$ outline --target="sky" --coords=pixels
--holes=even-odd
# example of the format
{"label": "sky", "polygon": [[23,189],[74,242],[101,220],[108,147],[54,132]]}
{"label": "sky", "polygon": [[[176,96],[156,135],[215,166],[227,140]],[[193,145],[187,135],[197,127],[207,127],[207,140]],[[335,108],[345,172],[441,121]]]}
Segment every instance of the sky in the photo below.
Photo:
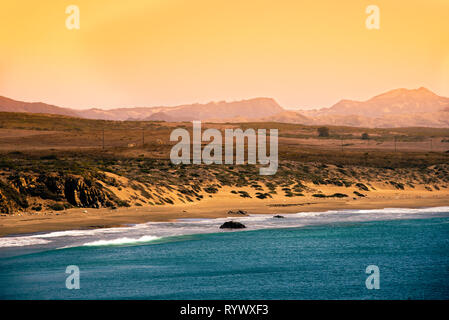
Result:
{"label": "sky", "polygon": [[[417,88],[423,86],[442,96],[449,96],[449,0],[341,0],[337,1],[309,0],[206,0],[69,0],[44,0],[36,1],[0,1],[0,95],[23,101],[40,101],[60,106],[80,109],[94,107],[106,108],[121,107],[175,105],[227,100],[232,101],[257,97],[272,97],[283,107],[293,109],[327,107],[343,99],[363,100],[395,88]],[[77,5],[80,12],[80,28],[70,30],[66,27],[67,5]],[[365,24],[368,15],[365,11],[368,5],[378,5],[380,29],[368,29]]]}

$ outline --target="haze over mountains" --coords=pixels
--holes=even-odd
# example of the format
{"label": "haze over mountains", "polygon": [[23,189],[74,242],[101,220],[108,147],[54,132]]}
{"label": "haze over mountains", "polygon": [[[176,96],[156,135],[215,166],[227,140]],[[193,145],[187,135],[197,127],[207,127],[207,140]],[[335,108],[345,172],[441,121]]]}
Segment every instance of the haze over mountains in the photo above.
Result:
{"label": "haze over mountains", "polygon": [[170,107],[153,107],[121,108],[106,110],[95,108],[83,110],[68,109],[42,103],[30,103],[17,101],[4,97],[0,97],[0,112],[23,112],[57,114],[91,119],[114,120],[148,120],[174,122],[198,120],[213,122],[251,122],[256,121],[294,123],[310,125],[341,125],[363,127],[408,127],[413,126],[436,127],[449,127],[449,98],[439,96],[424,87],[417,89],[395,89],[379,95],[365,101],[343,100],[328,108],[309,110],[285,110],[272,98],[260,98],[231,102],[220,101],[203,104],[193,104]]}
{"label": "haze over mountains", "polygon": [[35,102],[31,103],[19,101],[0,96],[0,111],[5,112],[15,112],[38,113],[56,114],[70,116],[79,117],[80,115],[78,111],[67,108],[63,108],[43,103],[39,102]]}
{"label": "haze over mountains", "polygon": [[314,119],[316,124],[329,124],[365,127],[395,127],[414,126],[437,127],[449,127],[449,98],[439,96],[424,87],[416,89],[395,89],[379,95],[365,101],[342,100],[331,107],[315,110],[305,111],[301,113],[309,118]]}
{"label": "haze over mountains", "polygon": [[449,98],[441,97],[437,95],[422,86],[421,88],[413,90],[403,89],[392,90],[374,97],[364,102],[349,100],[342,100],[331,107],[318,110],[311,113],[320,114],[333,114],[348,115],[357,114],[366,116],[375,117],[391,114],[416,113],[425,112],[438,112],[448,106]]}

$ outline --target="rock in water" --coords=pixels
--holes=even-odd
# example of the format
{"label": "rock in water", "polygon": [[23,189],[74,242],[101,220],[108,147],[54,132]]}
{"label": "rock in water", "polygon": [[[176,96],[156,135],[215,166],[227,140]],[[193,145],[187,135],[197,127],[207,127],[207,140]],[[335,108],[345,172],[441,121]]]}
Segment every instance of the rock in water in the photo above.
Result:
{"label": "rock in water", "polygon": [[224,223],[220,226],[220,229],[239,229],[246,228],[246,226],[239,222],[233,221],[228,221]]}
{"label": "rock in water", "polygon": [[273,218],[283,218],[285,217],[280,215],[277,215],[273,216]]}

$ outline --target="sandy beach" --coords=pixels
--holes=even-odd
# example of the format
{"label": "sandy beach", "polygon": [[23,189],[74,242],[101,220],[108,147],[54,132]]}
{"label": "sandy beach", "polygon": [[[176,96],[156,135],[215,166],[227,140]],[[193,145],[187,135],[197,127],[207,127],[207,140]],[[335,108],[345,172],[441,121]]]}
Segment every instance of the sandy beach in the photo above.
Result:
{"label": "sandy beach", "polygon": [[[346,198],[342,199],[328,198],[322,199],[309,196],[288,198],[276,194],[272,199],[245,199],[224,191],[217,194],[212,198],[207,198],[199,202],[185,204],[179,203],[172,205],[119,208],[115,209],[105,208],[98,209],[86,208],[77,208],[60,211],[53,211],[37,213],[23,213],[11,215],[1,215],[0,220],[0,236],[64,230],[118,227],[152,221],[156,222],[169,221],[184,218],[212,218],[241,216],[229,214],[230,210],[244,210],[251,214],[285,214],[303,212],[351,209],[411,208],[449,206],[449,190],[443,189],[438,191],[428,192],[419,189],[400,191],[392,189],[378,189],[365,198]],[[333,187],[327,187],[323,192],[328,193],[341,191],[345,188]]]}

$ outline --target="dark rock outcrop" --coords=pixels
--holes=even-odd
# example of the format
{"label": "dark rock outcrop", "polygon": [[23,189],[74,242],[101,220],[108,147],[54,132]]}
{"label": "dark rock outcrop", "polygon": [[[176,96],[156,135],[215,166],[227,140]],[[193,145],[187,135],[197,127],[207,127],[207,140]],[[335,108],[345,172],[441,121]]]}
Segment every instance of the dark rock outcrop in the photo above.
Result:
{"label": "dark rock outcrop", "polygon": [[243,224],[239,222],[233,221],[228,221],[224,223],[220,226],[220,229],[240,229],[245,228],[247,227]]}
{"label": "dark rock outcrop", "polygon": [[14,203],[6,197],[2,191],[0,189],[0,213],[10,213],[14,212],[16,205],[15,203]]}
{"label": "dark rock outcrop", "polygon": [[234,211],[230,210],[229,212],[228,210],[228,214],[234,214],[243,215],[247,215],[247,211],[241,210]]}
{"label": "dark rock outcrop", "polygon": [[285,217],[280,215],[277,215],[273,216],[273,218],[285,218]]}
{"label": "dark rock outcrop", "polygon": [[113,204],[105,193],[102,189],[101,185],[97,183],[93,183],[91,180],[87,180],[81,177],[74,176],[70,176],[65,180],[64,191],[65,196],[68,202],[73,205],[79,207],[89,207],[94,208],[107,207],[111,207]]}
{"label": "dark rock outcrop", "polygon": [[64,203],[68,206],[91,208],[111,207],[115,205],[121,205],[120,200],[118,199],[98,182],[91,178],[78,175],[70,174],[47,173],[38,175],[21,175],[17,174],[10,177],[8,185],[4,184],[0,188],[0,210],[7,213],[28,207],[27,197],[34,197],[59,203]]}
{"label": "dark rock outcrop", "polygon": [[28,208],[29,204],[25,196],[19,192],[15,188],[10,185],[0,181],[0,213],[13,213],[21,208]]}

